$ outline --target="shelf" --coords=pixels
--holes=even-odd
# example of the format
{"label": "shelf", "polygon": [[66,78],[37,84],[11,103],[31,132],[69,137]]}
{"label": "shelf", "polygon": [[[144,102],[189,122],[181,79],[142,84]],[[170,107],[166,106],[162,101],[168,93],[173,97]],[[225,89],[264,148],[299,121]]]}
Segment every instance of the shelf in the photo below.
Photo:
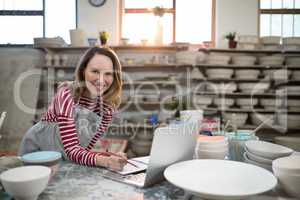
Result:
{"label": "shelf", "polygon": [[[188,46],[173,46],[169,45],[159,46],[152,46],[130,45],[121,45],[119,46],[108,46],[111,48],[116,51],[120,51],[124,50],[129,51],[127,50],[134,51],[156,51],[154,52],[161,51],[176,51],[187,50],[188,48]],[[36,49],[41,49],[47,51],[52,51],[56,52],[65,51],[85,51],[92,47],[86,46],[83,46],[79,47],[50,47],[38,48]]]}
{"label": "shelf", "polygon": [[[281,113],[281,110],[277,109],[272,110],[268,110],[261,108],[248,109],[238,108],[229,108],[225,109],[215,108],[203,108],[203,110],[212,111],[229,112],[235,112],[252,113],[256,113],[254,112],[261,113]],[[291,114],[300,114],[300,110],[296,111],[292,110],[288,110],[287,112],[286,110],[286,113]]]}
{"label": "shelf", "polygon": [[[213,92],[210,92],[204,91],[202,92],[195,92],[194,94],[206,96],[217,96],[234,97],[272,97],[281,96],[281,95],[273,93],[269,93],[255,94],[237,93],[223,93],[217,94]],[[288,94],[287,97],[300,97],[300,94]]]}
{"label": "shelf", "polygon": [[[241,65],[227,64],[223,65],[217,64],[211,64],[203,63],[201,64],[197,64],[196,67],[207,67],[207,69],[212,68],[220,68],[243,69],[275,69],[288,69],[291,67],[284,65]],[[296,67],[294,66],[291,68],[296,69],[300,69],[300,67]]]}
{"label": "shelf", "polygon": [[177,81],[133,81],[131,82],[125,82],[122,84],[127,85],[150,85],[154,84],[165,85],[176,85],[180,83]]}
{"label": "shelf", "polygon": [[198,81],[215,82],[270,82],[270,80],[261,78],[262,79],[243,79],[231,78],[227,79],[229,78],[198,78],[200,79],[196,78],[193,78],[190,80],[194,81]]}
{"label": "shelf", "polygon": [[213,48],[200,48],[199,51],[204,52],[210,53],[211,52],[235,53],[256,53],[272,54],[276,53],[291,54],[299,54],[300,52],[300,50],[287,50],[283,49],[275,50],[271,50],[253,49],[254,50],[248,49],[237,49]]}

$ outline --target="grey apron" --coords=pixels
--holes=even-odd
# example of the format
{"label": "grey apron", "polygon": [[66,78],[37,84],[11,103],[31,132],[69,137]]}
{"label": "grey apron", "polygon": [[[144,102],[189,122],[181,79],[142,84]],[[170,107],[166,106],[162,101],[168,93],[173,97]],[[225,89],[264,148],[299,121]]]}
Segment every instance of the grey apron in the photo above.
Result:
{"label": "grey apron", "polygon": [[[22,140],[21,145],[19,151],[19,155],[23,155],[27,153],[38,151],[57,151],[61,152],[64,158],[68,159],[63,147],[60,135],[58,123],[56,122],[39,121],[39,122],[29,129]],[[76,125],[76,130],[79,137],[80,145],[85,148],[89,143],[95,134],[102,119],[102,117],[91,111],[81,106],[77,105],[75,107],[75,112],[74,117]]]}

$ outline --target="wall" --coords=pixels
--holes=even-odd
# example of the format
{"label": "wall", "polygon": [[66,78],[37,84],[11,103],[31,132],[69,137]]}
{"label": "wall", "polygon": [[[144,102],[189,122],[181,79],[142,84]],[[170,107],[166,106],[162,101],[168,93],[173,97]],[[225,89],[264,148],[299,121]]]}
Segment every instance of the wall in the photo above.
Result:
{"label": "wall", "polygon": [[227,42],[223,36],[229,32],[235,31],[239,34],[248,35],[258,35],[258,0],[216,0],[216,47],[227,47]]}
{"label": "wall", "polygon": [[0,113],[7,110],[7,114],[3,126],[0,131],[0,152],[6,151],[15,152],[17,151],[22,137],[25,133],[32,125],[32,121],[34,118],[34,111],[36,106],[38,94],[41,69],[35,67],[37,66],[41,66],[44,61],[43,58],[43,53],[39,50],[27,48],[0,48],[0,78],[1,82],[0,87]]}
{"label": "wall", "polygon": [[117,44],[118,40],[119,26],[119,12],[120,0],[107,0],[105,4],[101,7],[94,7],[89,4],[87,0],[78,0],[78,28],[84,29],[87,37],[97,37],[99,31],[104,31],[104,30],[109,32],[111,37],[110,36],[109,44]]}

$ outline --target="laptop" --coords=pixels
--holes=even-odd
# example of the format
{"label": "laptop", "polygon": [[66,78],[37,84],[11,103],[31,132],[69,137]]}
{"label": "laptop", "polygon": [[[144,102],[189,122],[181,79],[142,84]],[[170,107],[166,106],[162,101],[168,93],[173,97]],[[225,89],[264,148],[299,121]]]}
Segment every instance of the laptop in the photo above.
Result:
{"label": "laptop", "polygon": [[109,171],[103,175],[104,177],[124,183],[130,184],[139,187],[147,187],[164,180],[163,171],[169,166],[175,163],[179,162],[193,159],[194,150],[196,145],[197,137],[197,124],[188,122],[183,122],[180,124],[174,124],[164,127],[160,127],[155,130],[149,158],[145,157],[130,159],[147,165],[146,171],[133,174],[124,175]]}

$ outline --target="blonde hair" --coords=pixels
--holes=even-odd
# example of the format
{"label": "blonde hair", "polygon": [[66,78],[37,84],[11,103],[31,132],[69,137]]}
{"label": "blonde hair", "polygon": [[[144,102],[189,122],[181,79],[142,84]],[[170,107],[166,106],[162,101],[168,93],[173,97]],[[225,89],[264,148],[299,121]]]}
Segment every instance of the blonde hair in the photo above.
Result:
{"label": "blonde hair", "polygon": [[122,82],[121,75],[121,65],[119,60],[115,52],[111,49],[107,47],[92,47],[85,52],[81,58],[76,68],[75,75],[75,82],[69,83],[71,82],[66,82],[61,85],[65,85],[67,84],[71,90],[73,94],[75,102],[78,102],[80,96],[84,95],[83,94],[87,89],[85,83],[85,81],[84,72],[90,60],[97,54],[104,55],[110,58],[113,64],[113,78],[114,78],[111,86],[104,92],[103,96],[103,100],[108,104],[116,108],[120,105],[121,101]]}

